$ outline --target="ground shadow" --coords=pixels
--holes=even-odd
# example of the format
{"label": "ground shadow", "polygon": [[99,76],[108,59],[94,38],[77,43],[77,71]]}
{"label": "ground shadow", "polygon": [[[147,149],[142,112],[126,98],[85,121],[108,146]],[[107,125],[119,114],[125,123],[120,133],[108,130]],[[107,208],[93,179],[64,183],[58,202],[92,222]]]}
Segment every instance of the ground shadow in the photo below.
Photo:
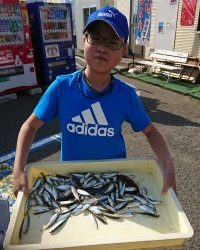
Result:
{"label": "ground shadow", "polygon": [[[0,155],[7,153],[10,149],[15,149],[16,145],[17,137],[20,129],[25,120],[30,116],[42,95],[43,94],[37,94],[33,96],[27,94],[23,93],[18,94],[18,98],[15,100],[10,100],[9,102],[1,103],[0,108],[1,119],[0,122],[0,129],[1,133],[0,140]],[[59,133],[59,125],[57,120],[55,120],[46,124],[37,132],[35,140],[37,141],[43,138]]]}
{"label": "ground shadow", "polygon": [[153,122],[154,122],[167,125],[176,126],[187,126],[200,127],[200,123],[192,121],[183,117],[165,111],[158,108],[160,104],[160,101],[156,99],[151,98],[141,97],[142,103],[143,103],[146,110],[150,116]]}

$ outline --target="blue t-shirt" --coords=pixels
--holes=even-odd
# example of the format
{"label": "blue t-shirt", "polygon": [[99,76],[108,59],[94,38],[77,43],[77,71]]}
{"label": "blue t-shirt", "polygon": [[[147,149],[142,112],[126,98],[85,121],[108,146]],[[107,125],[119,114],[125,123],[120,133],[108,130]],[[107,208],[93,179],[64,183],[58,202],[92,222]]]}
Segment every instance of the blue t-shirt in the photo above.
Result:
{"label": "blue t-shirt", "polygon": [[124,140],[121,131],[121,126],[124,121],[129,122],[135,132],[141,131],[147,127],[151,122],[149,117],[146,113],[142,104],[133,86],[126,83],[121,80],[114,77],[112,82],[104,91],[100,93],[94,90],[85,82],[81,71],[76,72],[68,75],[59,76],[49,87],[44,94],[34,110],[35,115],[44,122],[48,122],[57,117],[58,117],[62,136],[61,145],[61,160],[65,161],[70,160],[84,160],[107,159],[122,158],[126,157],[126,152]]}

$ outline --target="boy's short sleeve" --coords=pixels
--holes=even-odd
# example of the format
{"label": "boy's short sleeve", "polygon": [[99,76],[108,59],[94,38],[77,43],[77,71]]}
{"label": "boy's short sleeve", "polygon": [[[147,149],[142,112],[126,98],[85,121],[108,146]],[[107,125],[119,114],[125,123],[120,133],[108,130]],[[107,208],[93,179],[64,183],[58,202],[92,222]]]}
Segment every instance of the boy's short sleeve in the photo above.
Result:
{"label": "boy's short sleeve", "polygon": [[150,118],[146,112],[142,103],[134,88],[133,87],[131,91],[130,89],[130,94],[128,100],[127,119],[126,119],[131,125],[134,131],[137,132],[144,130],[151,122]]}
{"label": "boy's short sleeve", "polygon": [[59,77],[57,77],[55,81],[51,84],[41,98],[38,104],[34,110],[33,112],[36,116],[37,117],[44,122],[48,122],[55,118],[57,116],[58,112],[58,91]]}

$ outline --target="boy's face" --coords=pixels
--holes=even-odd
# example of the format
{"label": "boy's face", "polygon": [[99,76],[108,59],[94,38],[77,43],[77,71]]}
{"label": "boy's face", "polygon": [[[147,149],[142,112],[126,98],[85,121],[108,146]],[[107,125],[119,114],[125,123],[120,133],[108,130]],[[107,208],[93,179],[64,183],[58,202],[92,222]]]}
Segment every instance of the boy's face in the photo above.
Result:
{"label": "boy's face", "polygon": [[[97,45],[91,44],[91,41],[87,42],[90,37],[90,33],[98,39],[109,38],[117,39],[117,42],[123,44],[123,40],[119,41],[117,36],[114,31],[109,25],[102,21],[98,21],[96,22],[90,26],[88,31],[89,35],[84,36],[84,54],[86,62],[90,69],[100,73],[106,72],[110,72],[121,60],[125,52],[125,46],[123,45],[118,49],[113,50],[107,46],[105,40],[100,43],[102,44]],[[115,40],[112,41],[115,42]]]}

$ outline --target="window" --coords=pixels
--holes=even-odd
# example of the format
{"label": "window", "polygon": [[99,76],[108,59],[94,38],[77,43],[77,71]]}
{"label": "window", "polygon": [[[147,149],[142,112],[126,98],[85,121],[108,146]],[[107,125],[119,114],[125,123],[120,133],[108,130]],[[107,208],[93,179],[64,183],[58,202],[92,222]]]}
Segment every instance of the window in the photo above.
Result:
{"label": "window", "polygon": [[198,19],[197,30],[198,31],[200,32],[200,12],[199,10],[199,15]]}
{"label": "window", "polygon": [[98,9],[95,7],[91,7],[89,8],[83,8],[83,24],[84,28],[87,22],[87,20],[90,14],[96,11]]}

